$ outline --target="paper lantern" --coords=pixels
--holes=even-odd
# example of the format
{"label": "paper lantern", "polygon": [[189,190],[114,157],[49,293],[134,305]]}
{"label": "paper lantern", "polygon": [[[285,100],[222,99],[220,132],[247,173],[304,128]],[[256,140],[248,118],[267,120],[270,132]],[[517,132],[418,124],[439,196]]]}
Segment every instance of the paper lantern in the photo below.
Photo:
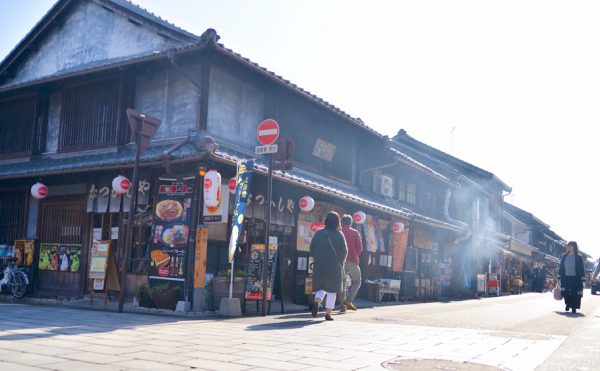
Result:
{"label": "paper lantern", "polygon": [[40,182],[36,182],[31,188],[31,195],[36,199],[41,199],[45,198],[48,194],[48,190],[47,186]]}
{"label": "paper lantern", "polygon": [[228,185],[229,192],[232,194],[234,194],[236,193],[237,181],[236,177],[234,177],[230,179]]}
{"label": "paper lantern", "polygon": [[314,199],[312,197],[308,196],[303,196],[299,201],[299,207],[301,211],[306,212],[310,212],[314,209],[315,203]]}
{"label": "paper lantern", "polygon": [[123,194],[127,192],[131,187],[131,181],[126,177],[122,174],[120,174],[115,177],[112,182],[112,189],[118,194]]}
{"label": "paper lantern", "polygon": [[215,170],[209,170],[206,174],[204,180],[204,203],[207,208],[218,208],[221,201],[221,175]]}
{"label": "paper lantern", "polygon": [[394,224],[393,222],[392,228],[393,232],[398,233],[402,233],[405,229],[405,225],[401,222],[395,222]]}
{"label": "paper lantern", "polygon": [[367,216],[363,211],[358,211],[354,213],[353,218],[354,222],[357,224],[363,224],[366,222]]}

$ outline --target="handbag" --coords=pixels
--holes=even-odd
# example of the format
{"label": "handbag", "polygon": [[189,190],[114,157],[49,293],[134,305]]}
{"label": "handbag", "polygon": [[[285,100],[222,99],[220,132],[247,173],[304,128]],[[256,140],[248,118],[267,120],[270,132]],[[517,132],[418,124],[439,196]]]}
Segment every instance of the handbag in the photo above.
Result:
{"label": "handbag", "polygon": [[557,284],[553,291],[553,295],[555,300],[559,301],[563,298],[560,286],[561,285],[557,283]]}

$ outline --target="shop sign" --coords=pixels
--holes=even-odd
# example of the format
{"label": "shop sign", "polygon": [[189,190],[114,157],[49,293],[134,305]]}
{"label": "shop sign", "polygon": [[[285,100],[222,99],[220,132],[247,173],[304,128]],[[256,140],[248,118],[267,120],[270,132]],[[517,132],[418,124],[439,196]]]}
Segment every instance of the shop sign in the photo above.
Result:
{"label": "shop sign", "polygon": [[150,245],[151,265],[149,271],[150,278],[160,280],[185,281],[187,255],[189,235],[189,227],[191,215],[190,211],[193,195],[193,187],[185,182],[176,180],[162,180],[159,186],[158,194],[154,210],[154,223]]}
{"label": "shop sign", "polygon": [[520,243],[513,240],[514,241],[511,241],[510,249],[517,252],[527,256],[532,256],[532,250],[524,246]]}
{"label": "shop sign", "polygon": [[[263,258],[265,248],[265,244],[253,244],[250,253],[250,259],[248,267],[248,274],[246,283],[245,296],[245,300],[263,300],[263,284],[262,280],[264,267]],[[274,280],[275,276],[277,260],[277,238],[272,236],[270,238],[267,277],[267,300],[271,300]]]}
{"label": "shop sign", "polygon": [[78,272],[81,265],[81,244],[67,244],[45,243],[40,244],[40,255],[38,265],[38,270],[45,270],[67,272]]}
{"label": "shop sign", "polygon": [[[123,205],[122,212],[128,212],[133,187],[131,187],[124,193],[120,193],[113,189],[109,179],[104,180],[90,185],[87,192],[87,212],[104,213],[108,210],[114,213],[121,211],[121,201],[124,200]],[[149,201],[150,183],[148,180],[143,179],[138,182],[138,205],[146,205]]]}
{"label": "shop sign", "polygon": [[413,236],[413,245],[418,248],[425,249],[434,249],[434,241],[432,233],[421,228],[415,228]]}

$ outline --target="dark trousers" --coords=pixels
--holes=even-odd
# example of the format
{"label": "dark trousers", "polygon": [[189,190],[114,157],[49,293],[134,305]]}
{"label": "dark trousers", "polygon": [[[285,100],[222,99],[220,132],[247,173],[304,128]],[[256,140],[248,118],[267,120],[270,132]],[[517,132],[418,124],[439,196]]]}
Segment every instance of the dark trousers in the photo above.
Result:
{"label": "dark trousers", "polygon": [[583,284],[579,277],[573,277],[565,276],[561,282],[561,289],[566,306],[570,308],[580,309],[581,305],[581,299],[583,295]]}

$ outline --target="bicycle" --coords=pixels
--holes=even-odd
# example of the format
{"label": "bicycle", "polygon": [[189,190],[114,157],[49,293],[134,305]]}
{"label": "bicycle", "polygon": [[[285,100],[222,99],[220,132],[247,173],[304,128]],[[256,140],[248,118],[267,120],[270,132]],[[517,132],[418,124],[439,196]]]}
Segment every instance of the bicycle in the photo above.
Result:
{"label": "bicycle", "polygon": [[15,263],[17,259],[13,257],[7,257],[4,259],[3,266],[4,266],[2,279],[0,281],[0,290],[7,285],[14,298],[20,299],[25,295],[29,281],[27,275],[22,271],[16,267]]}

